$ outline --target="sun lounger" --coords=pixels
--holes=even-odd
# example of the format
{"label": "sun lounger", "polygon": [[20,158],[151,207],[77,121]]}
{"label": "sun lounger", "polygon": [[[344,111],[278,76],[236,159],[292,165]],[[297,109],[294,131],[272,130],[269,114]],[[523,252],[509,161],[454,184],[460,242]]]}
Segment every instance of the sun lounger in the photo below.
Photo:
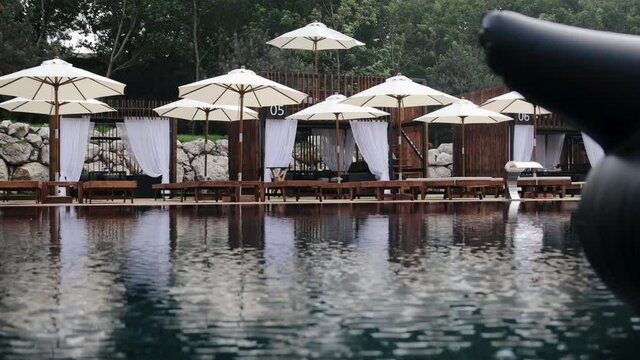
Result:
{"label": "sun lounger", "polygon": [[571,185],[571,177],[544,177],[524,177],[518,178],[518,186],[522,188],[523,197],[530,195],[534,197],[551,195],[552,196],[559,195],[559,197],[564,198],[566,193],[566,187]]}
{"label": "sun lounger", "polygon": [[[134,180],[116,180],[114,181],[88,181],[83,184],[83,191],[85,202],[91,203],[94,198],[98,198],[110,200],[114,200],[118,196],[122,198],[125,203],[128,197],[133,204],[133,192],[137,187],[137,182]],[[97,192],[99,196],[95,196]]]}
{"label": "sun lounger", "polygon": [[160,194],[164,202],[165,198],[164,195],[167,194],[171,197],[175,191],[180,194],[180,201],[183,202],[189,190],[194,191],[197,186],[197,182],[189,181],[190,182],[172,183],[167,183],[153,184],[152,187],[155,193],[154,198],[156,201]]}
{"label": "sun lounger", "polygon": [[23,180],[18,180],[16,181],[0,181],[0,189],[3,193],[2,201],[8,201],[8,193],[14,191],[31,191],[35,192],[35,200],[37,204],[40,200],[41,196],[41,185],[39,181]]}
{"label": "sun lounger", "polygon": [[425,196],[424,183],[418,180],[410,179],[408,180],[373,181],[364,181],[352,183],[345,183],[353,187],[350,195],[352,199],[357,197],[360,198],[362,190],[372,190],[377,200],[383,200],[385,196],[385,190],[389,190],[390,192],[394,192],[393,197],[396,198],[401,197],[405,188],[409,190],[413,199],[417,199],[420,195],[423,200]]}
{"label": "sun lounger", "polygon": [[205,199],[202,192],[204,190],[209,190],[214,192],[214,198],[216,202],[220,201],[222,199],[221,194],[226,194],[230,197],[231,201],[237,202],[239,199],[239,193],[240,185],[238,181],[200,181],[195,183],[195,188],[194,195],[195,203]]}
{"label": "sun lounger", "polygon": [[449,192],[449,199],[452,199],[454,195],[458,195],[462,196],[469,195],[482,199],[485,197],[487,189],[493,187],[495,183],[493,182],[491,177],[458,177],[454,178],[453,177],[454,183],[452,187],[452,191]]}
{"label": "sun lounger", "polygon": [[314,180],[286,180],[284,181],[264,183],[264,188],[266,195],[269,200],[271,196],[278,196],[278,190],[285,203],[287,199],[287,191],[293,191],[296,197],[297,202],[303,194],[308,194],[313,196],[316,198],[321,200],[321,186],[328,183]]}
{"label": "sun lounger", "polygon": [[581,194],[583,188],[586,183],[587,182],[571,182],[571,184],[570,184],[565,187],[566,193],[572,195],[570,196],[575,197],[575,195],[577,195]]}

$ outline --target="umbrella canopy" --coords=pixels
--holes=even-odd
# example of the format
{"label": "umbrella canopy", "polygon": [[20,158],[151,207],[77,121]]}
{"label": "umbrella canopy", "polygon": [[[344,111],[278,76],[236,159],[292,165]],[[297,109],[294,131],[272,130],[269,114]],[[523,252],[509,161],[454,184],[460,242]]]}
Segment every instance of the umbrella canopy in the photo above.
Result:
{"label": "umbrella canopy", "polygon": [[59,141],[58,137],[59,121],[59,104],[61,99],[68,100],[86,100],[91,98],[124,94],[124,84],[96,74],[74,67],[69,63],[57,58],[45,61],[39,66],[26,69],[0,77],[0,95],[18,96],[34,100],[48,100],[54,102],[55,108],[53,120],[50,124],[51,138],[50,161],[50,179],[55,181],[60,169],[59,158]]}
{"label": "umbrella canopy", "polygon": [[[185,85],[179,87],[179,97],[206,102],[212,104],[237,105],[241,108],[245,106],[256,107],[279,105],[291,105],[300,103],[306,98],[306,94],[260,76],[249,70],[243,67],[231,71],[227,74]],[[239,115],[239,165],[238,180],[242,181],[242,166],[243,162],[242,145],[243,111]]]}
{"label": "umbrella canopy", "polygon": [[[42,114],[51,116],[55,114],[55,102],[48,100],[32,100],[19,97],[0,103],[0,107],[12,112],[20,112]],[[82,114],[91,114],[109,112],[114,112],[117,110],[103,102],[92,99],[87,100],[68,100],[60,101],[59,106],[59,115]]]}
{"label": "umbrella canopy", "polygon": [[[210,120],[215,121],[234,121],[239,119],[239,107],[228,105],[214,105],[194,100],[182,99],[156,108],[152,109],[161,116],[165,116],[190,120],[198,120],[205,121],[205,150],[208,142],[208,123]],[[258,119],[258,113],[244,106],[243,111],[243,118],[250,119]],[[206,179],[208,169],[207,160],[207,151],[204,152],[204,175]]]}
{"label": "umbrella canopy", "polygon": [[345,120],[371,118],[388,115],[388,113],[371,107],[363,107],[341,103],[342,101],[346,100],[346,96],[339,94],[334,94],[322,102],[302,110],[288,117],[303,120],[335,120],[336,153],[338,168],[338,181],[341,182],[341,171],[339,135],[339,120]]}
{"label": "umbrella canopy", "polygon": [[483,109],[465,99],[461,99],[448,106],[433,112],[414,119],[414,121],[420,121],[428,123],[441,123],[462,124],[462,175],[465,176],[464,139],[464,124],[471,124],[494,123],[512,120],[512,118],[489,110]]}
{"label": "umbrella canopy", "polygon": [[323,50],[338,49],[348,49],[357,46],[362,46],[364,43],[339,32],[328,27],[324,24],[320,22],[313,22],[303,27],[289,32],[267,42],[270,45],[285,49]]}
{"label": "umbrella canopy", "polygon": [[480,107],[489,110],[501,113],[537,114],[542,115],[551,113],[551,112],[526,100],[521,94],[516,91],[513,91],[508,93],[492,98],[484,102]]}
{"label": "umbrella canopy", "polygon": [[[181,99],[153,109],[158,115],[162,116],[171,117],[189,120],[234,121],[239,119],[239,110],[238,106],[228,105],[215,105],[199,101],[187,99]],[[258,113],[244,106],[243,119],[258,119]]]}
{"label": "umbrella canopy", "polygon": [[314,66],[313,70],[314,78],[314,98],[318,97],[318,85],[315,76],[318,72],[318,50],[347,49],[357,46],[362,46],[364,43],[350,37],[328,27],[324,24],[319,22],[313,22],[301,28],[286,33],[278,37],[267,42],[267,44],[284,49],[293,49],[312,50],[314,53]]}
{"label": "umbrella canopy", "polygon": [[457,100],[457,98],[424,85],[418,84],[405,76],[399,75],[388,78],[385,82],[358,93],[345,100],[343,103],[362,106],[391,107],[397,107],[399,116],[397,122],[397,138],[399,150],[399,179],[402,180],[402,137],[400,131],[404,116],[404,107],[424,106],[435,105],[447,105]]}

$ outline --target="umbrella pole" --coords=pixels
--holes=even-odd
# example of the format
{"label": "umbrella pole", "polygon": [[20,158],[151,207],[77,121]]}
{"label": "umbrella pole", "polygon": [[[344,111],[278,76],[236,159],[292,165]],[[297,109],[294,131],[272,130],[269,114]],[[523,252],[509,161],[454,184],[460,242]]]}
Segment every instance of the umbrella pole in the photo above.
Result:
{"label": "umbrella pole", "polygon": [[59,113],[59,88],[57,84],[54,85],[55,113],[52,130],[53,133],[49,135],[52,137],[50,153],[50,180],[56,181],[60,179],[58,179],[60,167],[59,164],[60,157],[59,146],[59,128],[60,124]]}
{"label": "umbrella pole", "polygon": [[207,156],[208,150],[207,152],[208,136],[208,130],[209,110],[205,111],[205,125],[204,134],[205,138],[204,145],[204,175],[206,181],[207,179],[207,166],[208,168],[207,161]]}
{"label": "umbrella pole", "polygon": [[[240,108],[239,131],[239,160],[238,177],[238,181],[242,181],[243,158],[243,110],[244,92],[240,91]],[[241,193],[241,188],[240,191]]]}
{"label": "umbrella pole", "polygon": [[314,41],[314,84],[313,95],[314,101],[311,103],[315,103],[315,99],[319,99],[318,79],[316,79],[318,76],[318,58],[317,41]]}
{"label": "umbrella pole", "polygon": [[404,109],[401,105],[402,100],[399,98],[397,99],[398,103],[397,107],[398,113],[397,132],[398,150],[398,154],[399,176],[398,180],[402,180],[402,160],[403,156],[402,151],[402,141],[401,126],[403,118],[404,113]]}
{"label": "umbrella pole", "polygon": [[462,142],[461,140],[462,146],[462,175],[463,177],[467,176],[465,174],[465,126],[464,122],[465,118],[463,116],[462,118]]}
{"label": "umbrella pole", "polygon": [[[533,126],[533,162],[537,161],[537,155],[536,151],[537,139],[536,132],[537,134],[537,125],[536,116],[537,118],[536,109],[537,107],[534,103],[533,110],[533,120],[532,118]],[[535,177],[536,175],[536,169],[532,169],[533,176]]]}
{"label": "umbrella pole", "polygon": [[337,113],[334,115],[336,116],[335,123],[335,130],[336,148],[337,170],[337,179],[338,183],[341,183],[341,167],[340,152],[340,148],[339,127],[339,114]]}

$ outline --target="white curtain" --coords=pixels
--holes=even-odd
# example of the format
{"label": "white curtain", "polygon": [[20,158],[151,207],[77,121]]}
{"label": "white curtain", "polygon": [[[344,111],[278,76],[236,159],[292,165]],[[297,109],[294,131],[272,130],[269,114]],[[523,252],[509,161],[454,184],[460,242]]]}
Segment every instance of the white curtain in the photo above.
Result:
{"label": "white curtain", "polygon": [[137,165],[137,160],[136,160],[132,150],[131,147],[131,143],[128,136],[126,129],[125,123],[116,123],[116,124],[117,133],[120,135],[121,141],[124,147],[127,151],[132,162],[136,163]]}
{"label": "white curtain", "polygon": [[530,161],[532,156],[533,150],[533,126],[527,125],[514,125],[514,142],[513,161]]}
{"label": "white curtain", "polygon": [[559,162],[565,137],[565,134],[551,134],[547,135],[536,135],[536,153],[538,162],[546,169],[554,169]]}
{"label": "white curtain", "polygon": [[350,122],[352,131],[359,150],[368,166],[371,173],[375,176],[377,180],[384,181],[389,180],[389,148],[387,134],[388,123],[385,121],[361,121],[355,120]]}
{"label": "white curtain", "polygon": [[[314,129],[313,134],[321,137],[322,151],[323,161],[330,170],[337,171],[337,161],[335,148],[336,146],[335,129]],[[353,157],[356,144],[351,128],[346,130],[339,130],[338,134],[340,143],[340,160],[342,172],[347,172],[353,161]]]}
{"label": "white curtain", "polygon": [[128,140],[130,143],[132,153],[145,174],[151,177],[155,177],[162,176],[162,183],[169,183],[170,141],[170,130],[168,118],[143,118],[125,117],[124,119]]}
{"label": "white curtain", "polygon": [[265,125],[265,150],[264,171],[263,178],[265,182],[271,182],[271,172],[269,167],[288,167],[291,161],[297,128],[297,119],[286,119],[282,120],[272,119],[267,119]]}
{"label": "white curtain", "polygon": [[60,170],[59,179],[63,181],[78,181],[81,175],[88,146],[88,141],[91,134],[92,128],[89,116],[85,116],[81,118],[75,118],[61,117],[60,122]]}
{"label": "white curtain", "polygon": [[605,155],[604,151],[600,145],[592,138],[583,132],[582,133],[583,141],[588,158],[592,168],[596,166],[604,157]]}

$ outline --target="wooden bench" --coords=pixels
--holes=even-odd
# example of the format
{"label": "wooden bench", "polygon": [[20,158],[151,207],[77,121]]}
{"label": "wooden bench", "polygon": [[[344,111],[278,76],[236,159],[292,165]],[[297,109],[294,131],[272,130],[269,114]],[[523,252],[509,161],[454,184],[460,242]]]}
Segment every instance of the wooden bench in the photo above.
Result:
{"label": "wooden bench", "polygon": [[[252,181],[243,181],[239,182],[239,189],[248,189],[253,191],[254,201],[257,202],[264,202],[265,195],[264,192],[264,183],[261,181],[256,181],[250,180]],[[244,193],[244,191],[241,192]],[[238,196],[239,198],[239,193]]]}
{"label": "wooden bench", "polygon": [[580,195],[586,183],[587,182],[571,182],[571,184],[570,184],[565,187],[566,193],[572,195],[570,196],[575,197],[575,195]]}
{"label": "wooden bench", "polygon": [[[178,183],[167,183],[153,184],[152,187],[155,193],[154,196],[154,200],[157,200],[159,194],[163,193],[167,193],[171,197],[174,192],[178,192],[180,196],[180,202],[183,202],[186,197],[186,193],[189,189],[194,191],[197,186],[197,182],[191,181],[186,182]],[[163,201],[166,199],[162,196]]]}
{"label": "wooden bench", "polygon": [[8,193],[12,191],[31,191],[35,192],[35,199],[36,203],[39,203],[41,196],[41,184],[39,181],[27,180],[16,180],[14,181],[0,181],[0,190],[3,191],[3,202],[8,201]]}
{"label": "wooden bench", "polygon": [[487,188],[495,186],[490,177],[455,177],[454,180],[454,184],[451,191],[449,193],[449,199],[453,199],[453,195],[458,195],[462,196],[469,195],[482,199],[485,197]]}
{"label": "wooden bench", "polygon": [[264,183],[265,194],[268,199],[272,196],[278,196],[278,189],[285,203],[287,199],[287,191],[290,190],[294,191],[297,202],[304,193],[308,193],[321,201],[321,186],[329,183],[315,180],[284,180],[286,181],[270,182]]}
{"label": "wooden bench", "polygon": [[195,183],[194,197],[196,203],[203,200],[203,190],[210,190],[215,193],[214,198],[216,202],[220,201],[222,199],[220,195],[225,193],[229,195],[231,201],[237,202],[239,201],[240,187],[240,183],[237,181],[199,181]]}
{"label": "wooden bench", "polygon": [[112,181],[88,181],[83,184],[83,191],[85,202],[92,203],[93,198],[99,198],[95,197],[95,193],[105,193],[108,195],[99,196],[100,199],[114,200],[117,192],[121,193],[121,197],[125,203],[127,198],[129,198],[133,204],[133,192],[137,187],[137,182],[134,180],[116,180]]}
{"label": "wooden bench", "polygon": [[401,197],[404,193],[404,189],[407,188],[411,194],[412,199],[417,199],[420,195],[424,200],[425,196],[425,189],[423,181],[410,179],[412,180],[400,180],[378,181],[366,181],[347,183],[351,187],[350,192],[351,199],[361,196],[359,191],[368,189],[373,190],[376,200],[383,200],[385,196],[385,190],[389,190],[396,193],[392,196],[395,198]]}
{"label": "wooden bench", "polygon": [[518,186],[522,188],[522,197],[526,197],[527,195],[531,195],[534,197],[538,197],[539,195],[546,196],[550,195],[552,196],[559,195],[560,198],[564,198],[566,193],[566,187],[571,185],[571,177],[522,177],[517,180]]}

